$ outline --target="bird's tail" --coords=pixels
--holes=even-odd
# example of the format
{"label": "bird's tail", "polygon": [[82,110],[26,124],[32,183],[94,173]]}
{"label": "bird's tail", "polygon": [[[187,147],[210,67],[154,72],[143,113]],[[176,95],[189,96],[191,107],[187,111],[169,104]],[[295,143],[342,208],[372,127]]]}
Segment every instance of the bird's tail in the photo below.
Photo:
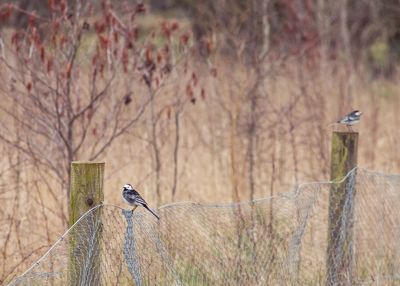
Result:
{"label": "bird's tail", "polygon": [[159,220],[161,218],[156,214],[145,204],[143,204],[143,208],[144,207],[150,212]]}

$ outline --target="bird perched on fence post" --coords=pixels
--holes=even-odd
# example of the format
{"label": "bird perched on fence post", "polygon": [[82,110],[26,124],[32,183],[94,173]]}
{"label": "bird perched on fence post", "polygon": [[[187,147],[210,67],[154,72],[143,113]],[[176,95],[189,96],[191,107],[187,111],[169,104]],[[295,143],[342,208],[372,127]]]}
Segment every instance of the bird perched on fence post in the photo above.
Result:
{"label": "bird perched on fence post", "polygon": [[353,125],[359,122],[362,114],[362,112],[358,110],[354,110],[337,121],[336,123],[343,124],[344,124],[352,131],[353,131],[351,127]]}
{"label": "bird perched on fence post", "polygon": [[150,212],[158,219],[160,219],[159,216],[154,213],[148,206],[146,202],[134,188],[130,184],[126,184],[123,186],[122,195],[123,199],[131,206],[133,206],[132,213],[137,207],[138,206],[142,206]]}

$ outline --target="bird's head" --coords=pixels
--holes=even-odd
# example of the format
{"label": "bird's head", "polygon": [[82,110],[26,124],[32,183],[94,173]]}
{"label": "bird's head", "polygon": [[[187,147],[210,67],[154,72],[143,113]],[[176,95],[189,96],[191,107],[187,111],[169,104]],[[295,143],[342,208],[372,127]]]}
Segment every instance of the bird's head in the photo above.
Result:
{"label": "bird's head", "polygon": [[354,115],[358,117],[360,117],[362,114],[362,112],[358,110],[355,110],[351,113]]}
{"label": "bird's head", "polygon": [[134,190],[134,187],[133,189],[132,185],[128,184],[126,184],[123,186],[123,190]]}

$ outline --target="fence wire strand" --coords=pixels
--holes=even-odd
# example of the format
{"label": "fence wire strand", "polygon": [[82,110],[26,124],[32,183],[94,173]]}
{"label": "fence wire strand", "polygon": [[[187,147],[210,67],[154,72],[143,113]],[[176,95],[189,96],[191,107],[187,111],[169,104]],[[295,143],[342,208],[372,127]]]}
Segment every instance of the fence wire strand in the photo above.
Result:
{"label": "fence wire strand", "polygon": [[[339,184],[345,183],[351,197],[346,197],[343,215],[339,221],[337,240],[340,245],[345,239],[350,226],[353,232],[352,246],[345,248],[351,250],[353,259],[351,274],[356,285],[400,285],[400,176],[384,174],[361,169],[353,169],[342,182],[325,182],[300,185],[296,191],[250,202],[224,205],[211,205],[192,203],[173,204],[159,208],[160,221],[147,212],[131,212],[112,205],[98,206],[87,213],[60,238],[47,253],[22,275],[14,280],[10,285],[204,285],[323,285],[340,267],[343,249],[336,249],[328,254],[328,221],[329,191]],[[327,265],[327,256],[331,256],[340,264]]]}

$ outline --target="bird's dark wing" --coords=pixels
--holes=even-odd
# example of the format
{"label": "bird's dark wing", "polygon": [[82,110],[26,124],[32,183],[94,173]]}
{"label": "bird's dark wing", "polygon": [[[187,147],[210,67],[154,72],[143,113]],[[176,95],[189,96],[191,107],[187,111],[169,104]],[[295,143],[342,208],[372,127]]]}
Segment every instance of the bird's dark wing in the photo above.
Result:
{"label": "bird's dark wing", "polygon": [[359,120],[359,116],[358,116],[354,114],[352,115],[351,115],[348,117],[350,121]]}
{"label": "bird's dark wing", "polygon": [[138,194],[136,197],[136,203],[144,205],[147,205],[146,201]]}
{"label": "bird's dark wing", "polygon": [[142,204],[147,204],[146,202],[136,190],[132,190],[131,192],[135,195],[136,202]]}
{"label": "bird's dark wing", "polygon": [[136,203],[143,204],[143,200],[144,201],[139,194],[139,193],[134,190],[124,191],[123,195],[125,199],[126,200],[130,203]]}

